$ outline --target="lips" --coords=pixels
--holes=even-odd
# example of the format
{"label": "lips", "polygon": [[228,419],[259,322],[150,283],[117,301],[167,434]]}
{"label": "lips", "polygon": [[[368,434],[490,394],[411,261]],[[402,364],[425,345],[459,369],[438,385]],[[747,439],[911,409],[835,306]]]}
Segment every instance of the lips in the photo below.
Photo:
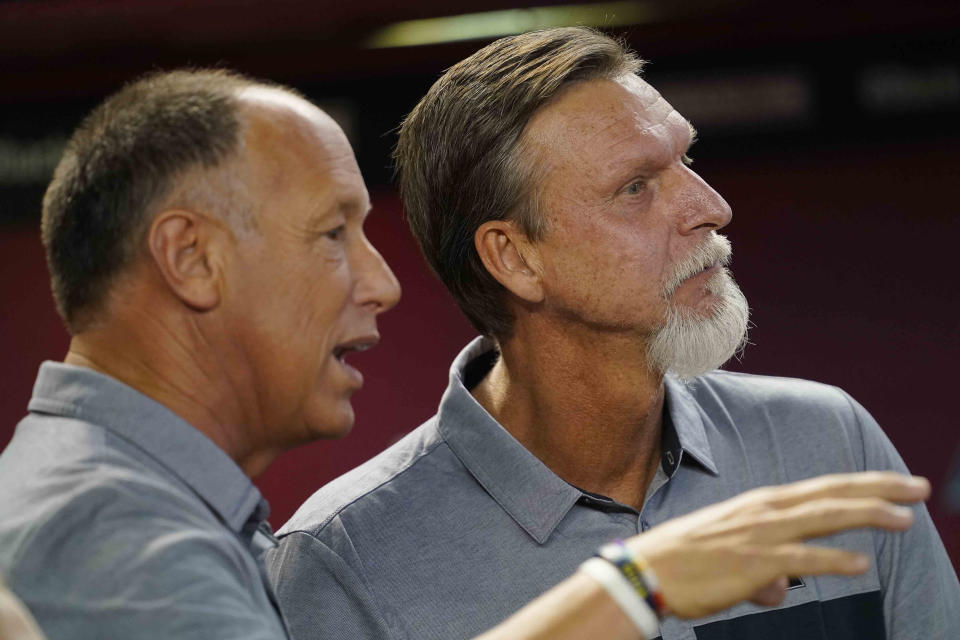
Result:
{"label": "lips", "polygon": [[375,333],[368,334],[356,337],[336,345],[332,351],[333,355],[352,382],[352,386],[358,389],[363,385],[363,378],[362,373],[345,361],[349,353],[366,351],[376,345],[379,340],[379,335]]}
{"label": "lips", "polygon": [[686,281],[706,273],[713,274],[720,268],[726,267],[730,263],[731,249],[729,240],[723,236],[711,231],[706,240],[691,251],[691,253],[674,265],[670,274],[666,280],[663,289],[664,298],[669,298],[677,288]]}
{"label": "lips", "polygon": [[375,334],[371,334],[363,336],[357,337],[337,345],[333,350],[334,357],[341,362],[345,364],[345,359],[348,353],[365,351],[376,345],[379,341],[379,335]]}
{"label": "lips", "polygon": [[721,268],[721,263],[717,262],[706,266],[701,270],[694,274],[689,277],[688,279],[705,274],[711,274],[715,272]]}
{"label": "lips", "polygon": [[729,256],[722,256],[713,260],[713,256],[700,255],[701,261],[695,265],[690,265],[690,269],[685,273],[679,275],[681,282],[709,272],[713,272],[729,263]]}

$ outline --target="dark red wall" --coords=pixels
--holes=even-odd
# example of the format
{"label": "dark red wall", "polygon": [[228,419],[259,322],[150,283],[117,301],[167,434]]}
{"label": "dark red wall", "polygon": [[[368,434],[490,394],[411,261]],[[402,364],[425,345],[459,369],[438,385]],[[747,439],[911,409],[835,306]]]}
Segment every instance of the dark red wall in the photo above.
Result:
{"label": "dark red wall", "polygon": [[[735,214],[729,233],[735,248],[734,271],[754,309],[754,327],[744,361],[732,367],[751,372],[804,377],[840,385],[872,411],[913,470],[940,485],[960,440],[954,402],[960,309],[955,266],[960,226],[956,197],[957,165],[955,149],[947,143],[861,149],[826,149],[801,153],[771,152],[745,160],[693,166],[732,204]],[[273,524],[280,525],[314,489],[376,453],[431,415],[444,388],[448,363],[473,332],[423,262],[403,223],[395,194],[386,191],[375,197],[375,210],[368,223],[368,233],[395,270],[405,290],[401,305],[381,319],[382,344],[354,360],[365,372],[367,384],[355,397],[358,420],[354,431],[343,441],[317,443],[282,456],[258,482],[273,505]],[[23,411],[41,359],[61,357],[68,343],[51,304],[37,231],[23,228],[0,228],[0,291],[3,356],[0,365],[0,445],[5,444]],[[941,507],[938,493],[929,504],[956,566],[960,557],[960,516]]]}

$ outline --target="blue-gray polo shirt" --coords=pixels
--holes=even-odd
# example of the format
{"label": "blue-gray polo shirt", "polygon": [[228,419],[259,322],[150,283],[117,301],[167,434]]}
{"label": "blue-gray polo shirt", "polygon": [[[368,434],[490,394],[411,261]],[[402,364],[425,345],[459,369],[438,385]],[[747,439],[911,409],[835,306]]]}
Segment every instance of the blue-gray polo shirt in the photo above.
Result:
{"label": "blue-gray polo shirt", "polygon": [[[280,546],[268,553],[268,570],[295,640],[377,638],[417,640],[469,638],[491,627],[570,574],[608,539],[628,537],[659,523],[758,486],[791,482],[830,472],[881,469],[906,470],[899,456],[867,412],[838,388],[799,380],[714,372],[687,386],[667,378],[662,462],[641,511],[581,491],[558,477],[502,428],[467,391],[485,375],[494,361],[492,342],[478,338],[454,362],[438,414],[389,449],[316,492],[280,531]],[[843,640],[960,638],[960,585],[925,508],[915,507],[916,523],[906,534],[864,530],[831,537],[822,543],[867,552],[876,562],[861,578],[806,577],[775,610],[746,604],[695,622],[669,618],[661,628],[664,640]]]}
{"label": "blue-gray polo shirt", "polygon": [[118,381],[82,367],[46,362],[41,366],[28,411],[0,458],[0,568],[11,588],[31,610],[49,640],[155,639],[219,639],[280,640],[288,637],[265,578],[261,555],[276,543],[266,524],[268,505],[243,471],[212,441],[163,406]]}

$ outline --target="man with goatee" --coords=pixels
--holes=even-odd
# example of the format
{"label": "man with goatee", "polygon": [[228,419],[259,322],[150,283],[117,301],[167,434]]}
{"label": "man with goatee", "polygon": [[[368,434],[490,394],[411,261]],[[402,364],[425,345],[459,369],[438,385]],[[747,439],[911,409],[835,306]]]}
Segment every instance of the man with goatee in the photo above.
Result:
{"label": "man with goatee", "polygon": [[[728,271],[732,246],[720,232],[731,221],[731,208],[688,164],[694,127],[639,75],[641,61],[615,41],[588,29],[569,27],[500,39],[445,72],[402,124],[396,154],[403,199],[412,230],[430,264],[482,336],[467,346],[454,361],[438,414],[385,452],[317,492],[282,529],[280,548],[271,554],[272,575],[296,638],[467,638],[504,617],[562,579],[607,541],[671,527],[665,521],[756,487],[786,483],[828,473],[907,468],[868,412],[838,388],[805,381],[716,371],[744,345],[749,306]],[[960,586],[925,507],[917,506],[914,527],[904,535],[861,530],[825,539],[826,547],[855,549],[869,558],[870,568],[856,578],[817,577],[806,567],[776,583],[773,610],[748,602],[714,615],[666,618],[650,632],[667,640],[826,638],[844,640],[960,637]],[[732,553],[731,573],[748,573],[751,554]],[[338,615],[335,628],[309,624],[314,617]],[[742,530],[748,549],[756,532]]]}

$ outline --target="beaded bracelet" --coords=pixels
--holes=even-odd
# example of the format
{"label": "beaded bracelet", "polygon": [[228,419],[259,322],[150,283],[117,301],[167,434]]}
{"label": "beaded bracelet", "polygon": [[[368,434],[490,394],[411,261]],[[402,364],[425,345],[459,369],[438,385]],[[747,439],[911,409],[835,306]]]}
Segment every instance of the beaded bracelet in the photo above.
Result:
{"label": "beaded bracelet", "polygon": [[640,596],[656,614],[661,621],[667,613],[667,607],[659,588],[659,584],[655,574],[643,558],[630,550],[622,540],[616,540],[600,548],[596,555],[614,565]]}
{"label": "beaded bracelet", "polygon": [[659,629],[659,621],[657,616],[644,599],[640,597],[632,585],[612,563],[600,557],[594,557],[581,564],[580,570],[599,583],[641,633],[645,640],[652,640],[660,636]]}

